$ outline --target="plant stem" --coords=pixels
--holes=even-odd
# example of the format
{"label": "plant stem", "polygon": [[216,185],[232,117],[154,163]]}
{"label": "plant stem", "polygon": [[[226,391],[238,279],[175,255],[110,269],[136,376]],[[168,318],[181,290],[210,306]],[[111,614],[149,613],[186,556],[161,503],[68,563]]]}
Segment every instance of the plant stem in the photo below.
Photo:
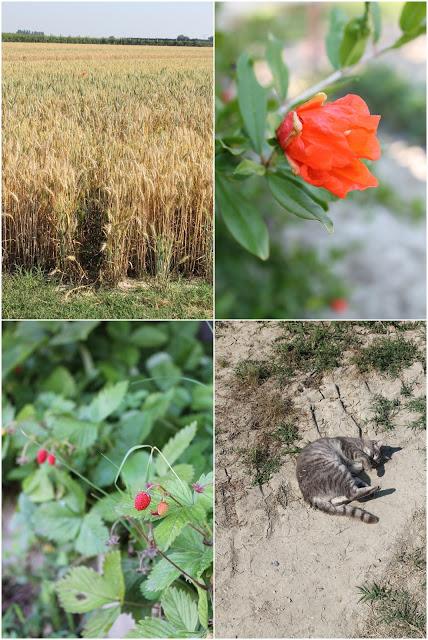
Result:
{"label": "plant stem", "polygon": [[295,105],[308,99],[339,80],[347,76],[356,69],[363,66],[372,60],[378,57],[391,49],[391,46],[389,46],[369,54],[356,64],[335,71],[326,78],[318,83],[310,87],[294,98],[285,102],[279,112],[281,115],[286,113]]}

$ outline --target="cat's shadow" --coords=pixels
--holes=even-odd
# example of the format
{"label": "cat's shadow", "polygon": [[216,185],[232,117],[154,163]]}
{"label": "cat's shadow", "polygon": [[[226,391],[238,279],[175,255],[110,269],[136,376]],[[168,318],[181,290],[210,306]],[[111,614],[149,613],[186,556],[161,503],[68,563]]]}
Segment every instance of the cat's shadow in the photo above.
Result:
{"label": "cat's shadow", "polygon": [[[381,446],[381,459],[379,463],[376,468],[376,473],[379,478],[384,476],[385,472],[385,464],[390,461],[393,455],[398,452],[402,450],[402,447]],[[359,502],[364,502],[394,493],[397,490],[394,488],[390,488],[388,489],[384,489],[379,491],[374,494],[360,499]],[[358,476],[367,483],[370,484],[371,480],[368,474],[363,470]]]}

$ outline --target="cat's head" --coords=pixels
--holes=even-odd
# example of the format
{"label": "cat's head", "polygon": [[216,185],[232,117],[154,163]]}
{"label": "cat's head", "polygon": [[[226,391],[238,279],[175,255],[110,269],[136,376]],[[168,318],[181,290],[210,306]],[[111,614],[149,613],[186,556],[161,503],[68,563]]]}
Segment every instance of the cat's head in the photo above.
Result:
{"label": "cat's head", "polygon": [[382,441],[370,440],[365,440],[363,450],[370,459],[375,467],[377,465],[381,462],[382,457],[381,450],[383,443]]}

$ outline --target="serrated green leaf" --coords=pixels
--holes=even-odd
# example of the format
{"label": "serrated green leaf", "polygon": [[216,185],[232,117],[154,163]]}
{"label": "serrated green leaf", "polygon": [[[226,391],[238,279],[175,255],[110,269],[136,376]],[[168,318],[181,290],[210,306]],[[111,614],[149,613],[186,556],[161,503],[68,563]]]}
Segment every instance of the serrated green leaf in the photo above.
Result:
{"label": "serrated green leaf", "polygon": [[[166,554],[172,561],[194,579],[196,579],[212,564],[213,558],[213,551],[212,547],[204,547],[203,549],[199,549],[180,551],[176,551]],[[168,587],[180,576],[181,572],[164,558],[162,558],[154,567],[146,579],[142,584],[141,591],[147,598],[152,599],[154,594],[158,594]],[[202,537],[198,534],[201,540],[202,545]]]}
{"label": "serrated green leaf", "polygon": [[99,392],[92,401],[88,408],[88,418],[93,422],[100,422],[106,419],[110,415],[117,410],[122,402],[128,387],[128,381],[123,381],[109,387],[106,387]]}
{"label": "serrated green leaf", "polygon": [[41,467],[26,477],[22,484],[23,491],[27,494],[31,501],[37,503],[42,502],[46,502],[54,498],[54,488],[49,476],[49,469],[46,465]]}
{"label": "serrated green leaf", "polygon": [[120,606],[116,606],[114,607],[109,607],[105,609],[100,609],[95,611],[88,616],[83,629],[83,638],[103,638],[107,637],[109,631],[121,612]]}
{"label": "serrated green leaf", "polygon": [[267,227],[261,215],[256,207],[248,200],[244,197],[238,187],[226,179],[217,176],[216,183],[216,204],[219,208],[223,219],[227,228],[236,241],[240,244],[248,251],[265,261],[269,256],[269,236]]}
{"label": "serrated green leaf", "polygon": [[211,472],[207,474],[202,474],[195,484],[201,485],[204,488],[202,493],[194,492],[194,500],[196,504],[200,505],[207,511],[211,511],[213,508],[213,473]]}
{"label": "serrated green leaf", "polygon": [[174,626],[164,620],[153,618],[146,618],[139,622],[134,630],[130,631],[126,636],[126,638],[174,638],[183,637],[178,635]]}
{"label": "serrated green leaf", "polygon": [[104,563],[104,577],[87,567],[75,567],[61,580],[56,584],[56,590],[62,606],[69,613],[86,613],[108,604],[116,603],[121,604],[123,599],[124,583],[120,562],[120,551],[112,551],[106,557]]}
{"label": "serrated green leaf", "polygon": [[79,449],[86,449],[92,446],[97,439],[98,425],[91,422],[81,421],[69,416],[56,416],[49,416],[48,424],[52,424],[53,434],[60,440],[66,440],[73,444]]}
{"label": "serrated green leaf", "polygon": [[200,623],[204,629],[208,629],[208,603],[207,592],[201,588],[197,587],[198,597],[198,615]]}
{"label": "serrated green leaf", "polygon": [[329,30],[325,42],[327,55],[332,65],[335,69],[339,69],[341,66],[339,51],[343,36],[345,25],[347,21],[347,15],[340,7],[334,6],[331,10],[329,16]]}
{"label": "serrated green leaf", "polygon": [[104,521],[109,522],[113,522],[117,520],[119,516],[117,509],[118,505],[121,504],[122,498],[122,494],[118,492],[115,492],[104,497],[97,501],[91,512],[99,514]]}
{"label": "serrated green leaf", "polygon": [[[193,480],[194,474],[194,466],[187,464],[179,464],[177,465],[173,465],[173,470],[184,483],[189,483]],[[169,473],[166,478],[164,477],[162,478],[169,479],[173,474]]]}
{"label": "serrated green leaf", "polygon": [[180,381],[181,375],[181,371],[174,363],[170,355],[165,352],[159,352],[151,356],[147,361],[146,366],[150,376],[154,378],[154,381],[157,387],[163,391],[166,391],[173,388]]}
{"label": "serrated green leaf", "polygon": [[101,518],[97,513],[89,512],[83,519],[79,534],[75,544],[75,550],[84,556],[93,556],[106,551],[109,534],[108,530],[103,523]]}
{"label": "serrated green leaf", "polygon": [[255,76],[251,61],[247,53],[242,53],[238,59],[237,64],[237,78],[238,102],[241,115],[244,125],[256,152],[261,155],[263,149],[267,112],[267,92],[258,82]]}
{"label": "serrated green leaf", "polygon": [[284,173],[276,173],[268,175],[268,184],[273,196],[286,211],[304,219],[317,220],[323,224],[330,233],[333,231],[333,224],[330,218],[326,214],[323,208],[302,189],[298,186]]}
{"label": "serrated green leaf", "polygon": [[272,73],[274,86],[280,101],[285,100],[288,90],[288,85],[289,77],[288,68],[284,63],[282,55],[284,47],[282,41],[270,34],[267,47],[266,56],[268,64]]}
{"label": "serrated green leaf", "polygon": [[180,589],[172,587],[165,592],[161,599],[161,605],[164,611],[166,617],[169,622],[178,629],[191,632],[195,631],[198,624],[198,609],[196,603],[189,594]]}
{"label": "serrated green leaf", "polygon": [[240,175],[247,176],[256,175],[263,176],[265,173],[265,167],[262,165],[249,159],[245,158],[238,164],[234,171],[234,175]]}
{"label": "serrated green leaf", "polygon": [[55,469],[56,480],[58,484],[61,484],[65,489],[65,493],[62,497],[62,502],[74,512],[77,513],[82,513],[84,510],[86,499],[85,493],[79,483],[71,478],[68,473],[59,469]]}
{"label": "serrated green leaf", "polygon": [[188,506],[193,506],[193,497],[192,492],[188,486],[185,482],[178,480],[172,473],[164,479],[163,485],[166,489],[181,505]]}
{"label": "serrated green leaf", "polygon": [[191,522],[198,523],[204,520],[205,514],[200,507],[195,505],[191,507],[181,507],[171,503],[168,513],[159,523],[154,530],[154,536],[158,547],[165,551],[167,550],[181,532],[186,525]]}
{"label": "serrated green leaf", "polygon": [[169,440],[163,448],[162,451],[163,456],[158,456],[156,463],[156,471],[159,476],[166,474],[169,468],[166,459],[171,466],[182,454],[187,448],[195,436],[197,429],[197,422],[193,422],[176,433],[174,437]]}
{"label": "serrated green leaf", "polygon": [[77,388],[74,379],[68,370],[63,366],[57,366],[52,372],[46,380],[42,383],[41,388],[44,391],[52,392],[67,398],[73,398],[77,392]]}
{"label": "serrated green leaf", "polygon": [[54,502],[44,504],[39,507],[33,516],[33,523],[37,533],[51,540],[61,544],[75,539],[79,531],[82,521],[81,515],[75,513],[66,506]]}
{"label": "serrated green leaf", "polygon": [[115,592],[120,603],[122,603],[125,593],[125,583],[121,563],[121,554],[118,549],[107,554],[104,560],[103,571],[105,580],[108,582],[114,583],[115,587]]}

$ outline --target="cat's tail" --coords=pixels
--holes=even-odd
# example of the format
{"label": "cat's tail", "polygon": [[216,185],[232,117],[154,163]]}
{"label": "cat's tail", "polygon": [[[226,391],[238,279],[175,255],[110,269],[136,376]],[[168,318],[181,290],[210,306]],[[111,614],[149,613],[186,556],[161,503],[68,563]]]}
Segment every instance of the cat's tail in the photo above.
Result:
{"label": "cat's tail", "polygon": [[333,505],[330,501],[315,497],[312,502],[313,506],[331,515],[340,515],[358,519],[363,522],[369,524],[373,524],[379,521],[378,517],[360,508],[348,504],[340,505]]}

